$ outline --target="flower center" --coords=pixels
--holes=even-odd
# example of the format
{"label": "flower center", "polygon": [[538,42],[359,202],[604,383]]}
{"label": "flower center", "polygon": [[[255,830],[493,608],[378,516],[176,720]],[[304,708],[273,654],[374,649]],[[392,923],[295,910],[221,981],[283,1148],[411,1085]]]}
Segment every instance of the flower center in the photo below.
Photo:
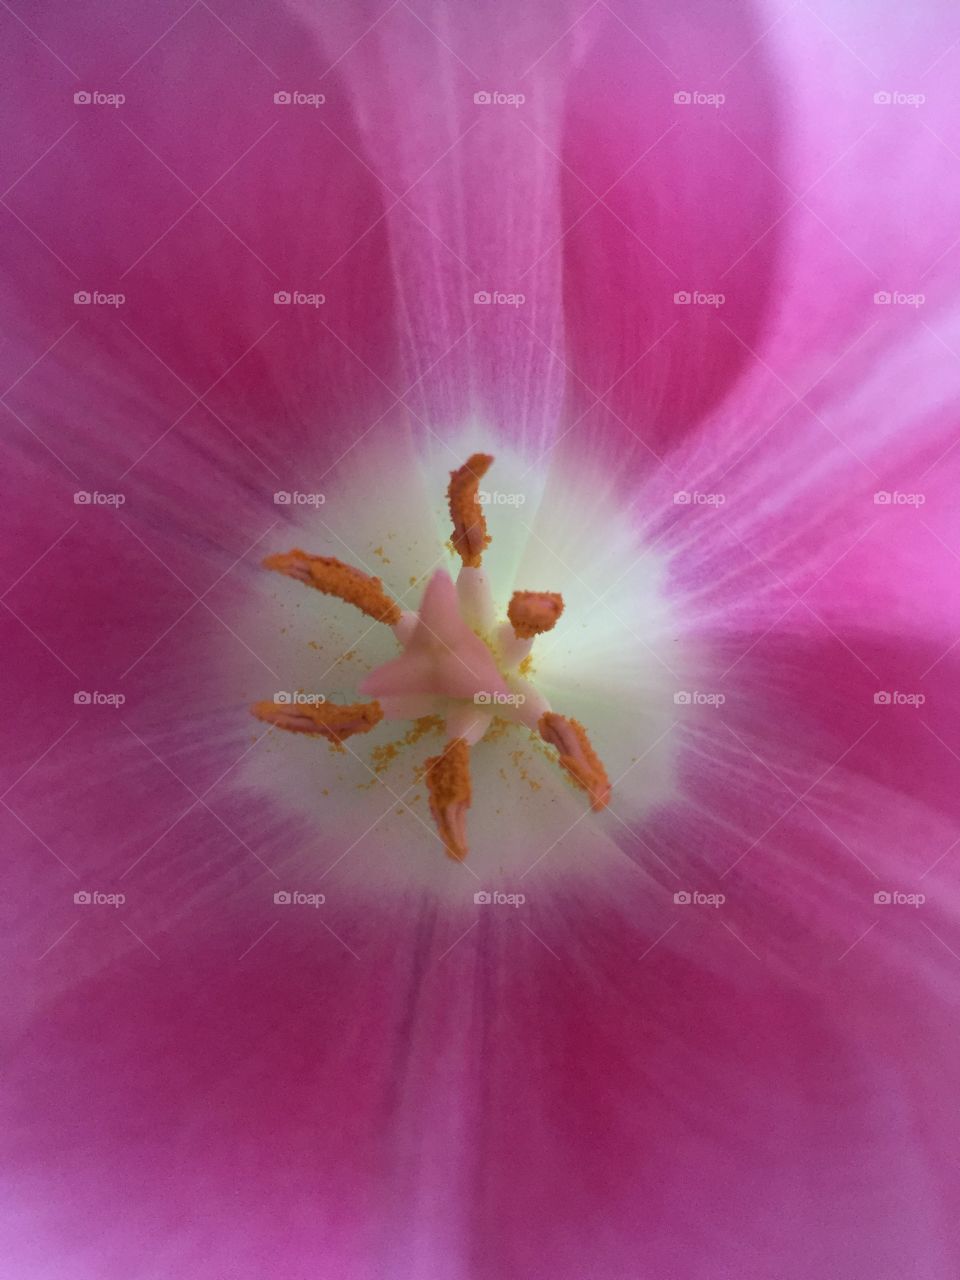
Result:
{"label": "flower center", "polygon": [[496,716],[526,726],[557,752],[558,762],[588,795],[593,809],[600,810],[609,802],[610,782],[582,724],[555,712],[529,676],[535,638],[555,628],[565,607],[561,594],[540,590],[515,590],[503,619],[497,619],[491,587],[482,566],[483,551],[491,543],[478,495],[479,482],[494,461],[488,454],[475,454],[449,478],[448,496],[454,547],[463,562],[455,585],[445,570],[437,570],[429,580],[417,612],[403,610],[386,592],[380,580],[334,558],[311,555],[298,549],[266,558],[265,566],[351,604],[372,619],[391,627],[401,650],[399,656],[372,670],[361,683],[357,692],[373,700],[352,704],[259,702],[251,709],[257,718],[285,730],[322,737],[338,748],[346,738],[369,731],[383,720],[405,720],[440,715],[445,723],[447,742],[442,753],[427,760],[425,776],[432,815],[449,856],[460,861],[467,856],[467,812],[471,804],[470,749],[485,736]]}

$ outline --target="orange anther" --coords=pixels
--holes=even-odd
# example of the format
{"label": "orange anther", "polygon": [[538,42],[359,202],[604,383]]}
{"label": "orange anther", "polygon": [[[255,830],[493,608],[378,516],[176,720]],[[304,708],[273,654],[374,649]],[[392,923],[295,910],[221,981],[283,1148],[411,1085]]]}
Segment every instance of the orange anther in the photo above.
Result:
{"label": "orange anther", "polygon": [[449,509],[454,528],[452,541],[465,566],[476,568],[480,566],[483,551],[490,541],[482,508],[477,499],[479,483],[493,462],[493,456],[478,453],[471,456],[463,466],[451,473],[448,494]]}
{"label": "orange anther", "polygon": [[519,591],[514,592],[508,607],[507,616],[518,639],[528,639],[552,630],[564,610],[563,598],[559,593]]}
{"label": "orange anther", "polygon": [[450,741],[441,755],[429,758],[426,762],[426,778],[431,812],[449,856],[461,862],[467,855],[466,830],[466,814],[471,802],[471,791],[468,744],[463,738],[456,738]]}
{"label": "orange anther", "polygon": [[608,803],[611,787],[603,765],[593,748],[583,726],[577,721],[552,712],[546,712],[540,719],[538,726],[542,739],[558,750],[561,764],[578,784],[587,791],[591,798],[591,807],[595,810],[603,809]]}
{"label": "orange anther", "polygon": [[353,605],[375,620],[394,625],[401,619],[401,608],[386,592],[380,579],[367,574],[332,557],[315,556],[294,548],[290,553],[273,554],[264,560],[265,567],[275,570]]}
{"label": "orange anther", "polygon": [[286,703],[263,701],[255,704],[251,709],[253,715],[260,720],[289,731],[323,737],[336,743],[357,733],[365,733],[376,726],[383,717],[383,712],[378,702],[343,705],[325,702],[317,703],[306,702]]}

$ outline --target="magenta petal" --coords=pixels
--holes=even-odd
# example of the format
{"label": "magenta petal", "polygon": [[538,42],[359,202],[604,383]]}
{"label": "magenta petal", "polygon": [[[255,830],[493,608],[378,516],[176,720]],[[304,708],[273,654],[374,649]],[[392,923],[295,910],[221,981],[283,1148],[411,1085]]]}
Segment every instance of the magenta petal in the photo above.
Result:
{"label": "magenta petal", "polygon": [[[285,83],[313,85],[332,62],[315,35],[281,5],[235,7],[227,17],[204,5],[162,18],[150,4],[124,8],[122,41],[108,67],[103,60],[104,43],[114,46],[117,18],[104,10],[83,16],[73,5],[47,5],[35,36],[11,18],[4,87],[7,118],[15,112],[24,154],[5,182],[3,269],[8,303],[16,299],[2,360],[4,388],[17,378],[7,430],[31,449],[40,441],[77,472],[92,453],[116,475],[143,466],[158,441],[225,455],[247,485],[291,489],[296,464],[303,488],[319,477],[344,445],[321,467],[314,459],[325,433],[361,432],[396,405],[400,390],[394,318],[395,287],[384,224],[385,192],[365,163],[354,105],[336,70],[323,77],[324,124],[310,107],[286,109],[273,98]],[[100,86],[125,95],[120,108],[73,102],[73,94]],[[119,306],[74,305],[75,292],[98,292],[125,298]],[[76,71],[75,77],[37,42],[45,39]],[[315,302],[276,304],[275,296],[314,298]]]}
{"label": "magenta petal", "polygon": [[[747,364],[773,302],[779,235],[769,234],[789,204],[775,171],[785,164],[786,104],[763,34],[769,18],[753,6],[713,7],[693,0],[647,9],[620,2],[597,12],[595,28],[569,84],[562,146],[565,235],[553,250],[554,265],[564,270],[564,298],[571,373],[569,413],[582,434],[613,435],[647,469],[671,450],[733,386]],[[723,297],[721,305],[682,303],[695,295]],[[732,277],[728,268],[749,252],[749,269]],[[723,99],[717,107],[689,101],[692,93]]]}

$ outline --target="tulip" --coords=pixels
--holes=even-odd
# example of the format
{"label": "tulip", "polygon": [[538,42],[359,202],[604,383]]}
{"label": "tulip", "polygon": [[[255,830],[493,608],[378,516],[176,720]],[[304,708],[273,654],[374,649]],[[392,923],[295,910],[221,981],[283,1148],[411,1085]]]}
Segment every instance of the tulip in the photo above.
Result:
{"label": "tulip", "polygon": [[0,372],[7,450],[0,620],[7,708],[0,803],[7,864],[4,992],[5,1274],[49,1280],[329,1276],[344,1280],[501,1280],[505,1277],[832,1280],[947,1280],[957,1274],[958,696],[960,148],[955,14],[945,2],[705,3],[298,0],[28,6],[4,4],[3,325]]}

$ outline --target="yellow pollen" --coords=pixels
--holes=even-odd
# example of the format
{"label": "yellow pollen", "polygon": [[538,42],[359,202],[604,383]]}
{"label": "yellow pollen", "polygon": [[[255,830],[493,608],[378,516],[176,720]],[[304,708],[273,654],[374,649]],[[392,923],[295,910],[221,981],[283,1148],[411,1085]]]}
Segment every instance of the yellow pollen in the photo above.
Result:
{"label": "yellow pollen", "polygon": [[404,748],[415,744],[428,733],[443,730],[444,724],[442,718],[436,715],[419,717],[400,739],[374,747],[370,752],[374,770],[377,774],[384,772],[400,755]]}
{"label": "yellow pollen", "polygon": [[521,639],[528,639],[552,630],[564,610],[564,603],[560,593],[520,591],[513,593],[507,611],[507,615],[516,636]]}
{"label": "yellow pollen", "polygon": [[491,455],[477,453],[471,456],[463,466],[451,473],[448,494],[449,509],[454,528],[452,543],[464,566],[475,568],[480,567],[483,551],[490,541],[482,508],[476,498],[480,481],[494,461]]}
{"label": "yellow pollen", "polygon": [[401,619],[401,607],[386,594],[381,579],[367,574],[332,557],[312,556],[297,548],[287,553],[271,555],[264,560],[265,567],[275,570],[355,606],[369,617],[393,626]]}

